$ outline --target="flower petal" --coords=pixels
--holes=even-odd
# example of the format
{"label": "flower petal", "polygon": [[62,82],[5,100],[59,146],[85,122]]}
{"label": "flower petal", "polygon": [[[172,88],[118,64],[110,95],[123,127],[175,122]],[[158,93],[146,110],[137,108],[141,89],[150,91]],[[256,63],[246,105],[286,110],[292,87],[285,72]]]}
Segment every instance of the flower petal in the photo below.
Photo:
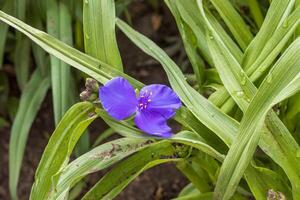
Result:
{"label": "flower petal", "polygon": [[127,80],[121,77],[116,77],[109,81],[102,87],[99,90],[99,98],[102,104],[104,109],[108,112],[109,115],[118,120],[122,120],[128,117],[134,113],[137,109],[137,105],[138,103],[134,89]]}
{"label": "flower petal", "polygon": [[155,112],[158,113],[163,116],[166,120],[172,118],[176,113],[174,109],[170,108],[154,108],[150,106],[148,108],[147,106],[147,111],[151,112]]}
{"label": "flower petal", "polygon": [[175,115],[175,110],[180,108],[182,104],[179,98],[175,92],[169,87],[164,85],[158,84],[152,84],[141,89],[140,94],[140,98],[143,96],[148,96],[148,99],[150,99],[150,101],[147,106],[147,109],[157,112],[161,113],[165,118],[169,118]]}
{"label": "flower petal", "polygon": [[138,128],[151,135],[159,136],[161,137],[168,138],[172,136],[171,128],[167,125],[167,119],[159,113],[155,112],[152,112],[147,109],[145,109],[141,111],[138,111],[135,117],[134,121]]}

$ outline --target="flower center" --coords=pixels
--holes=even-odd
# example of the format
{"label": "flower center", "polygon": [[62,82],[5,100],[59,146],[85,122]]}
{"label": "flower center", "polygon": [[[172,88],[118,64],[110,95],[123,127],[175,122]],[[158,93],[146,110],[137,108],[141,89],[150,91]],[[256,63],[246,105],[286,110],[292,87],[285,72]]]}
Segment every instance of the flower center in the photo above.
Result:
{"label": "flower center", "polygon": [[138,102],[138,106],[139,110],[141,110],[146,109],[148,105],[151,101],[152,92],[147,90],[145,92],[140,95]]}

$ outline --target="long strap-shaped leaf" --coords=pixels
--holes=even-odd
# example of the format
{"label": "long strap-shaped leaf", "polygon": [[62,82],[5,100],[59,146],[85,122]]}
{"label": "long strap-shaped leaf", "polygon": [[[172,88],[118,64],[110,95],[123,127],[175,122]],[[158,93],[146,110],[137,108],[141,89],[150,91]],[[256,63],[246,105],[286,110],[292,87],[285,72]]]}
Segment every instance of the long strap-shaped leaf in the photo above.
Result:
{"label": "long strap-shaped leaf", "polygon": [[[277,31],[273,34],[269,40],[263,48],[257,59],[255,59],[249,68],[244,71],[249,77],[252,82],[254,82],[265,73],[277,57],[281,52],[293,34],[296,28],[300,22],[300,8],[298,8],[288,17],[284,23],[279,26]],[[212,95],[213,98],[223,100],[223,103],[228,103],[231,99],[229,94],[223,92],[223,86],[219,90]],[[231,110],[234,104],[228,109]],[[237,60],[241,65],[241,63],[237,58]],[[209,98],[215,103],[211,97]],[[210,17],[207,15],[208,19]]]}
{"label": "long strap-shaped leaf", "polygon": [[[0,26],[0,69],[2,68],[3,64],[3,60],[4,54],[5,44],[7,37],[8,30],[8,26],[7,24],[1,23]],[[12,6],[13,1],[6,1],[3,7],[3,11],[8,12],[6,13],[11,13],[12,11],[13,4]]]}
{"label": "long strap-shaped leaf", "polygon": [[258,56],[261,52],[265,45],[273,34],[277,29],[284,21],[291,11],[294,5],[295,1],[296,0],[273,0],[270,6],[269,11],[267,14],[260,30],[253,41],[250,44],[245,53],[245,57],[244,60],[243,65],[245,69],[248,69],[257,58]]}
{"label": "long strap-shaped leaf", "polygon": [[[70,77],[71,75],[70,71],[70,67],[65,63],[61,61],[57,58],[51,55],[51,68],[52,90],[53,102],[55,123],[58,124],[60,120],[64,114],[67,110],[70,104],[69,98],[70,98],[69,92],[71,81]],[[47,25],[48,33],[54,36],[54,37],[62,39],[62,41],[70,45],[72,44],[71,18],[68,8],[62,3],[58,3],[54,0],[48,0],[47,3]]]}
{"label": "long strap-shaped leaf", "polygon": [[17,199],[17,187],[23,156],[25,148],[26,141],[29,133],[30,128],[43,100],[50,85],[50,77],[43,77],[40,72],[38,67],[33,74],[28,84],[24,89],[21,98],[17,114],[12,127],[9,148],[9,185],[11,197],[13,199]]}
{"label": "long strap-shaped leaf", "polygon": [[116,196],[134,179],[140,174],[144,171],[156,165],[161,164],[166,162],[177,161],[181,160],[176,156],[174,149],[170,144],[166,143],[157,143],[142,150],[136,153],[120,163],[103,177],[83,198],[83,200],[96,199],[112,199]]}
{"label": "long strap-shaped leaf", "polygon": [[252,41],[253,37],[252,32],[251,34],[250,30],[239,14],[234,8],[231,4],[229,0],[210,0],[216,8],[230,30],[242,49],[245,50],[249,43]]}
{"label": "long strap-shaped leaf", "polygon": [[115,9],[114,0],[90,0],[86,1],[83,1],[83,15],[84,35],[85,47],[86,53],[112,66],[121,71],[123,70],[122,63],[116,40],[115,31]]}
{"label": "long strap-shaped leaf", "polygon": [[[59,199],[67,195],[72,186],[83,178],[89,174],[93,173],[106,168],[121,160],[130,155],[149,146],[150,141],[146,139],[126,138],[122,138],[104,144],[97,147],[76,159],[69,164],[62,170],[58,183],[49,197],[49,199]],[[162,143],[162,144],[168,145],[168,143]]]}
{"label": "long strap-shaped leaf", "polygon": [[289,16],[287,16],[283,24],[279,25],[275,33],[271,35],[270,39],[265,44],[265,45],[262,50],[258,56],[250,65],[246,71],[250,76],[253,81],[258,79],[269,67],[274,61],[276,58],[281,52],[284,47],[288,43],[290,39],[293,35],[296,29],[300,23],[300,7],[299,7],[293,11]]}
{"label": "long strap-shaped leaf", "polygon": [[[198,46],[202,54],[206,55],[204,57],[208,63],[212,66],[214,65],[210,54],[207,47],[207,42],[205,38],[205,31],[204,20],[196,6],[196,0],[183,1],[179,0],[172,1],[168,0],[165,0],[165,1],[169,7],[176,7],[178,10],[181,18],[190,26],[197,38],[198,42]],[[242,52],[236,44],[228,35],[224,29],[219,23],[214,16],[210,13],[209,9],[207,9],[207,12],[210,17],[211,23],[213,24],[214,28],[218,30],[218,32],[221,36],[226,45],[231,51],[231,52],[237,59],[242,61],[243,54]]]}
{"label": "long strap-shaped leaf", "polygon": [[[175,4],[170,4],[169,1],[165,1],[170,9],[174,16],[182,39],[184,44],[185,50],[188,56],[190,61],[193,68],[194,73],[196,76],[197,82],[200,87],[198,88],[201,89],[201,86],[204,81],[204,62],[203,62],[195,49],[197,48],[198,38],[194,33],[189,25],[184,22],[178,13],[178,9],[173,5]],[[207,51],[207,48],[203,48],[206,49]],[[200,40],[201,41],[204,39]],[[209,57],[211,56],[206,56]]]}
{"label": "long strap-shaped leaf", "polygon": [[94,78],[100,82],[104,83],[112,78],[116,76],[122,76],[128,80],[136,87],[141,88],[143,84],[129,76],[115,69],[111,66],[77,50],[67,45],[53,37],[49,35],[44,32],[34,28],[11,16],[4,13],[5,12],[0,11],[0,17],[2,21],[6,23],[15,28],[23,33],[49,53],[59,58],[70,65],[78,69]]}
{"label": "long strap-shaped leaf", "polygon": [[[204,152],[220,161],[223,160],[223,155],[221,154],[216,150],[211,147],[202,137],[195,133],[198,131],[193,132],[187,131],[183,131],[171,137],[171,141],[175,141],[179,143],[185,144],[191,146]],[[118,121],[109,116],[104,110],[98,110],[97,113],[105,122],[117,132],[126,137],[137,138],[149,138],[149,137],[129,123],[124,121]],[[203,132],[207,129],[199,128],[199,134],[203,135]]]}
{"label": "long strap-shaped leaf", "polygon": [[[272,106],[279,102],[276,102],[277,94],[281,92],[299,73],[300,69],[300,63],[297,54],[299,55],[300,45],[300,39],[299,39],[293,43],[273,68],[268,76],[261,85],[245,113],[240,125],[237,137],[234,141],[222,166],[215,191],[215,195],[216,199],[230,199],[236,188],[239,182],[239,181],[248,165],[259,141],[261,130],[267,113]],[[296,199],[300,198],[299,182],[294,185],[293,192],[294,198]]]}
{"label": "long strap-shaped leaf", "polygon": [[[225,85],[228,90],[232,96],[239,105],[243,111],[246,111],[248,104],[247,100],[252,98],[256,90],[255,86],[251,83],[242,70],[237,61],[233,59],[233,57],[226,48],[222,42],[216,31],[214,31],[207,19],[207,23],[210,31],[214,33],[215,39],[207,39],[210,41],[208,43],[212,54],[215,58],[216,66]],[[298,150],[299,148],[294,140],[287,131],[283,131],[282,132],[280,128],[275,131],[276,128],[272,130],[273,134],[278,141],[274,143],[279,145],[283,150],[278,151],[277,155],[270,156],[285,170],[289,177],[292,181],[292,183],[296,188],[299,181],[296,177],[298,177],[297,173],[299,165],[299,161],[297,165],[297,158],[293,154],[293,152]],[[276,121],[279,127],[281,122],[276,115],[271,113],[267,120],[267,124],[272,124],[272,121]],[[276,135],[280,135],[286,139],[283,140],[289,141],[287,145],[280,139],[276,138]],[[266,140],[262,140],[263,145],[262,148],[270,146],[265,143]],[[295,89],[293,84],[287,94],[288,95],[289,97],[291,90]],[[279,98],[285,98],[286,94],[282,94]],[[243,94],[239,96],[235,94],[239,92]],[[203,14],[205,16],[203,9],[201,9]],[[281,154],[286,156],[279,157]],[[271,134],[267,129],[267,133]],[[277,98],[276,103],[279,99]],[[247,101],[242,101],[244,99]],[[285,128],[283,125],[283,130]],[[277,145],[273,145],[273,147]]]}
{"label": "long strap-shaped leaf", "polygon": [[30,198],[33,200],[46,199],[47,194],[50,192],[53,180],[53,176],[67,163],[74,147],[76,143],[89,124],[95,119],[97,115],[91,115],[94,110],[94,106],[90,103],[79,103],[71,107],[60,122],[51,137],[47,145],[43,154],[35,175],[35,181],[32,187]]}
{"label": "long strap-shaped leaf", "polygon": [[[29,72],[30,62],[29,57],[30,59],[31,42],[25,37],[19,33],[16,33],[16,46],[14,54],[14,63],[16,74],[17,82],[20,89],[23,90],[29,78]],[[26,0],[15,0],[14,5],[15,16],[19,19],[25,21],[26,19],[26,6],[28,1]]]}

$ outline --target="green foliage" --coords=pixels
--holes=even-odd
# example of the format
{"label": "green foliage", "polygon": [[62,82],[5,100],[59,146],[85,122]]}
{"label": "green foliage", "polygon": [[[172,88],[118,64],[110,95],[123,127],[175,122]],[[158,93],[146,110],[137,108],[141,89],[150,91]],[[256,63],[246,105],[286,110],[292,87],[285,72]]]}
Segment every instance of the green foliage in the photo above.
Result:
{"label": "green foliage", "polygon": [[24,89],[24,93],[21,97],[18,110],[12,127],[11,133],[11,137],[9,147],[9,186],[11,194],[12,199],[17,199],[17,186],[22,163],[22,160],[29,131],[30,127],[43,100],[50,85],[50,80],[49,76],[43,77],[41,74],[39,69],[36,69],[30,80],[28,84]]}
{"label": "green foliage", "polygon": [[114,1],[108,0],[99,1],[95,0],[90,0],[88,1],[84,1],[83,10],[83,24],[84,30],[85,52],[93,57],[102,61],[112,66],[121,71],[123,70],[120,54],[118,50],[115,34],[115,6]]}
{"label": "green foliage", "polygon": [[[271,190],[283,195],[288,199],[300,199],[299,149],[300,113],[299,107],[300,71],[300,44],[299,33],[300,13],[299,0],[272,0],[264,18],[265,4],[255,0],[244,1],[214,0],[164,0],[175,19],[193,74],[184,74],[166,52],[148,38],[136,31],[120,19],[116,18],[115,9],[125,10],[130,1],[120,1],[106,0],[85,0],[79,4],[74,1],[61,1],[50,0],[40,6],[47,11],[46,21],[48,33],[43,32],[43,17],[29,20],[37,29],[23,22],[27,21],[25,13],[26,5],[25,1],[14,6],[18,19],[5,13],[10,11],[10,4],[6,3],[0,14],[0,20],[18,30],[50,54],[52,88],[55,118],[57,126],[45,149],[37,170],[31,193],[30,199],[68,199],[72,188],[76,187],[76,193],[80,192],[88,175],[110,167],[109,171],[84,195],[83,199],[113,199],[133,180],[145,170],[166,162],[174,162],[179,170],[192,182],[185,187],[176,199],[223,199],[266,199]],[[141,50],[159,62],[166,73],[172,89],[177,93],[184,105],[173,118],[181,125],[181,131],[169,139],[164,139],[148,136],[134,126],[132,119],[118,121],[110,117],[97,101],[77,103],[67,111],[71,103],[68,91],[72,84],[70,65],[103,84],[114,77],[121,76],[127,79],[135,88],[140,89],[144,84],[123,72],[123,66],[116,39],[116,26]],[[13,123],[9,154],[10,190],[12,199],[17,199],[17,185],[28,132],[46,92],[50,86],[50,78],[46,54],[18,32],[16,36],[15,62],[19,86],[24,86],[17,115]],[[110,127],[98,137],[91,150],[70,162],[70,157],[81,136],[92,122],[98,117],[103,119]],[[72,47],[72,15],[71,11],[74,6],[77,10],[76,17],[75,42],[79,47],[84,39],[85,54]],[[38,67],[28,81],[30,48]],[[1,23],[0,55],[4,52],[5,37],[8,30],[7,25]],[[117,132],[122,138],[102,144],[102,140]],[[249,6],[250,16],[237,9],[240,4]],[[150,3],[157,9],[158,1],[154,1]],[[7,87],[4,81],[1,85]]]}

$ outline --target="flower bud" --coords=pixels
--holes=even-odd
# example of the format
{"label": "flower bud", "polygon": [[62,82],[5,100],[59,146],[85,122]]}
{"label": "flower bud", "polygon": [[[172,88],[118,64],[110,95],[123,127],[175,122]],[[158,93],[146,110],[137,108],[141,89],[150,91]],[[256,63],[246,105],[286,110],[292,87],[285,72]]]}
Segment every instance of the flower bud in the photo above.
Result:
{"label": "flower bud", "polygon": [[93,93],[98,93],[99,86],[98,82],[94,79],[90,78],[87,78],[86,81],[85,86],[87,91],[89,91]]}
{"label": "flower bud", "polygon": [[91,92],[84,90],[84,91],[80,93],[80,99],[83,101],[88,101],[89,98],[91,94]]}
{"label": "flower bud", "polygon": [[89,92],[91,91],[85,90],[84,91],[80,93],[80,97],[82,101],[87,101],[92,102],[96,100],[97,98],[98,100],[98,95],[94,93]]}

